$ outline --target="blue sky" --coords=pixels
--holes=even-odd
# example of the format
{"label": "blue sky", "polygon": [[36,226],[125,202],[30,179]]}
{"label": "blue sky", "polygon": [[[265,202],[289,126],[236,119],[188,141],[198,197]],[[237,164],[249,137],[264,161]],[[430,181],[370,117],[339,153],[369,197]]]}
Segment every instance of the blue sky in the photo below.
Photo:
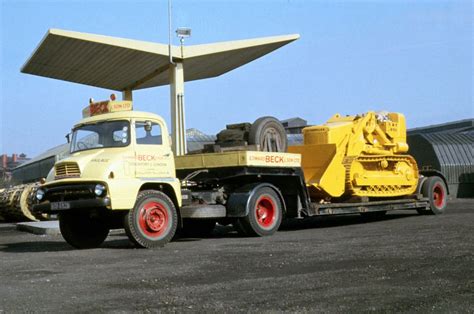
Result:
{"label": "blue sky", "polygon": [[[179,26],[192,27],[192,37],[185,42],[189,45],[276,35],[300,33],[301,39],[262,58],[217,78],[185,83],[187,127],[195,127],[209,134],[216,133],[228,123],[253,121],[260,116],[271,115],[281,119],[299,116],[314,124],[322,123],[335,113],[348,114],[362,113],[369,110],[386,110],[406,113],[409,128],[473,117],[472,83],[473,11],[471,1],[284,1],[197,1],[173,0],[173,29]],[[1,0],[1,64],[0,153],[26,153],[32,157],[65,141],[64,136],[81,117],[81,111],[90,97],[97,99],[106,99],[112,91],[20,73],[20,69],[50,27],[55,28],[164,43],[168,40],[167,1],[23,1]],[[134,109],[159,113],[169,122],[169,88],[165,86],[134,92]]]}

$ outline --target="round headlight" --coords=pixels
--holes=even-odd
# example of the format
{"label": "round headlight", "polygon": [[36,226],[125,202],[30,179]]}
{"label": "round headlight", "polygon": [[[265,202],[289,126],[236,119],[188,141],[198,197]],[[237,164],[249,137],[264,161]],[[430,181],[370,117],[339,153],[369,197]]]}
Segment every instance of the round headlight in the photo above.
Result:
{"label": "round headlight", "polygon": [[100,184],[97,184],[95,187],[94,192],[96,196],[102,196],[105,192],[106,189],[104,185]]}
{"label": "round headlight", "polygon": [[36,192],[36,199],[39,201],[41,201],[44,197],[45,192],[41,189],[38,189]]}

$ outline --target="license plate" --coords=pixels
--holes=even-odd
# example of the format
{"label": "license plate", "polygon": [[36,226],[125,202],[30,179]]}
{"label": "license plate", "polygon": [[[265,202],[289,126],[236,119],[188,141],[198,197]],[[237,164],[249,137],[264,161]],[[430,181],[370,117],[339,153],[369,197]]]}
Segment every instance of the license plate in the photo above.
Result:
{"label": "license plate", "polygon": [[68,202],[52,202],[51,205],[51,210],[65,210],[70,209],[70,203]]}

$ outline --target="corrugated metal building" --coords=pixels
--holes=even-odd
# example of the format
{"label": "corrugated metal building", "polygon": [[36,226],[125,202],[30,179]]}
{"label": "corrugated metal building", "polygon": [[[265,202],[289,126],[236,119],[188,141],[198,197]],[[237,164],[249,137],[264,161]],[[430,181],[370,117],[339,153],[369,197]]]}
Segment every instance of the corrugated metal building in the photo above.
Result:
{"label": "corrugated metal building", "polygon": [[407,141],[410,147],[409,153],[414,156],[420,169],[424,169],[428,168],[437,170],[443,173],[446,177],[451,195],[455,197],[474,197],[474,118],[409,130]]}
{"label": "corrugated metal building", "polygon": [[307,120],[297,117],[292,118],[279,121],[283,124],[287,134],[300,134],[302,133],[302,129],[308,126],[307,121]]}
{"label": "corrugated metal building", "polygon": [[69,144],[62,144],[62,145],[52,148],[19,166],[12,170],[12,178],[11,182],[13,185],[32,182],[36,182],[42,178],[46,177],[49,171],[54,165],[56,161],[61,159],[68,155],[69,149]]}

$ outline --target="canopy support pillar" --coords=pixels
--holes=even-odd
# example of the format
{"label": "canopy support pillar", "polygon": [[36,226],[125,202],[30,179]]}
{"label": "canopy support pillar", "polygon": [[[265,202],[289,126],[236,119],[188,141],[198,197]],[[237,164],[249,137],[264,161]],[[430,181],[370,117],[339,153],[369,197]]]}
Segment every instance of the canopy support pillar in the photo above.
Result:
{"label": "canopy support pillar", "polygon": [[169,65],[170,91],[171,120],[172,130],[172,148],[175,156],[185,155],[187,152],[186,137],[185,116],[184,93],[184,81],[183,62],[175,62]]}
{"label": "canopy support pillar", "polygon": [[122,91],[122,99],[128,101],[132,101],[133,99],[132,90],[128,89]]}

